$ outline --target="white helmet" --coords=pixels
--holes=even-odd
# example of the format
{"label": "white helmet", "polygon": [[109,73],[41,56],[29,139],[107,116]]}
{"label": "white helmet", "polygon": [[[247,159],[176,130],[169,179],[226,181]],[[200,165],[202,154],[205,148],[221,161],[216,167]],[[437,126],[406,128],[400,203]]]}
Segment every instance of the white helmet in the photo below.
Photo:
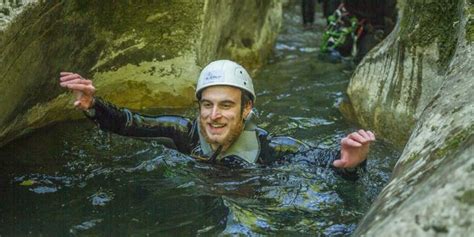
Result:
{"label": "white helmet", "polygon": [[252,80],[246,70],[240,65],[232,61],[228,60],[220,60],[209,63],[201,72],[197,84],[195,96],[196,94],[196,98],[200,92],[204,89],[211,86],[222,85],[226,85],[236,87],[244,90],[248,92],[252,95],[252,101],[255,103],[256,96],[254,90]]}

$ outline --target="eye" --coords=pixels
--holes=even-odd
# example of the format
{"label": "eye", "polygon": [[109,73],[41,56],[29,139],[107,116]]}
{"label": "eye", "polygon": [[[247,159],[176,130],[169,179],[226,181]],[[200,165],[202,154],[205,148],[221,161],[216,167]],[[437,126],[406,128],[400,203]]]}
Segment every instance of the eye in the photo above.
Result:
{"label": "eye", "polygon": [[207,101],[203,101],[205,102],[201,102],[201,106],[204,108],[212,108],[212,103],[211,103]]}
{"label": "eye", "polygon": [[224,103],[219,106],[223,109],[228,109],[232,108],[233,104],[231,103]]}

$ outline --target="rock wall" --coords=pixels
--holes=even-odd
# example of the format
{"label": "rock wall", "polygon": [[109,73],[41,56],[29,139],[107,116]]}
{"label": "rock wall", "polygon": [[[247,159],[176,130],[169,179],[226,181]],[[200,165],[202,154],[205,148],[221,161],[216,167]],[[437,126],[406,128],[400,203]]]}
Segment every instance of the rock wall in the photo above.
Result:
{"label": "rock wall", "polygon": [[241,63],[253,71],[261,66],[270,52],[277,36],[281,22],[281,3],[277,1],[229,1],[206,0],[192,1],[85,1],[75,0],[71,1],[40,1],[26,8],[12,20],[0,35],[0,146],[23,134],[56,121],[82,117],[81,113],[72,108],[72,97],[58,86],[59,71],[73,71],[93,80],[98,90],[97,94],[119,105],[138,110],[162,107],[190,107],[194,100],[194,84],[201,68],[211,60],[229,58]]}
{"label": "rock wall", "polygon": [[0,38],[3,31],[15,17],[19,14],[31,3],[33,3],[37,1],[38,0],[4,0],[0,1]]}
{"label": "rock wall", "polygon": [[[265,0],[267,1],[257,1],[247,0],[234,2],[241,2],[246,4],[229,4],[228,2],[219,0],[210,0],[206,2],[204,20],[204,28],[201,40],[198,59],[201,64],[205,64],[211,60],[217,55],[222,58],[233,58],[247,68],[255,70],[264,64],[267,58],[272,51],[276,36],[278,35],[282,19],[282,3],[279,1]],[[209,35],[208,32],[214,32]]]}
{"label": "rock wall", "polygon": [[356,120],[363,126],[375,130],[379,137],[383,137],[402,147],[406,142],[423,110],[441,86],[456,46],[456,30],[459,29],[458,1],[445,0],[437,1],[412,1],[398,0],[399,20],[395,28],[389,36],[366,56],[354,72],[347,91],[353,110],[352,114],[344,111],[346,116]]}
{"label": "rock wall", "polygon": [[[425,7],[431,11],[420,11],[419,5],[427,1],[412,1],[409,6],[406,1],[400,0],[399,5],[401,14],[396,31],[364,60],[353,77],[349,90],[353,96],[359,98],[352,101],[355,112],[362,123],[374,127],[389,137],[391,129],[402,143],[406,133],[410,134],[402,155],[397,163],[390,182],[383,190],[354,233],[355,236],[470,236],[474,231],[474,149],[474,107],[471,96],[474,90],[473,29],[474,4],[471,0],[446,1],[429,1]],[[427,35],[426,31],[446,33],[432,38],[428,44],[420,46],[403,39],[420,40]],[[433,23],[435,28],[419,29]],[[365,96],[368,101],[360,102]],[[370,115],[359,115],[366,112]]]}

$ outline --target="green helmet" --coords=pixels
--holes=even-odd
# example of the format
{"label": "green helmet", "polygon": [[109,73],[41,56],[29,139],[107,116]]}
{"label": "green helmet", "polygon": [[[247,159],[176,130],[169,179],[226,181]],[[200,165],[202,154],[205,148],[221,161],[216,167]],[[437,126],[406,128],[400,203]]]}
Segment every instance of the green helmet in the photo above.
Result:
{"label": "green helmet", "polygon": [[202,91],[204,89],[211,86],[224,85],[236,87],[244,90],[250,93],[252,97],[252,101],[255,103],[256,96],[254,90],[253,84],[251,78],[245,69],[240,65],[232,61],[228,60],[218,60],[208,64],[201,72],[197,84],[197,85],[195,94],[197,98]]}

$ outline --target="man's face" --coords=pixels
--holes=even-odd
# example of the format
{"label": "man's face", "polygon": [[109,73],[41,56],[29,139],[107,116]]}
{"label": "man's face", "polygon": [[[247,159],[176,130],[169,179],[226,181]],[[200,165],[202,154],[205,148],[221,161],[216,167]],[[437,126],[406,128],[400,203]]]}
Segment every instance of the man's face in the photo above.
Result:
{"label": "man's face", "polygon": [[246,105],[242,114],[241,107],[241,90],[237,88],[229,86],[212,86],[203,90],[201,98],[199,102],[200,106],[200,124],[199,124],[202,134],[208,143],[212,146],[213,150],[216,150],[218,146],[222,145],[224,152],[238,137],[243,129],[243,118],[246,117],[251,110],[251,104]]}

